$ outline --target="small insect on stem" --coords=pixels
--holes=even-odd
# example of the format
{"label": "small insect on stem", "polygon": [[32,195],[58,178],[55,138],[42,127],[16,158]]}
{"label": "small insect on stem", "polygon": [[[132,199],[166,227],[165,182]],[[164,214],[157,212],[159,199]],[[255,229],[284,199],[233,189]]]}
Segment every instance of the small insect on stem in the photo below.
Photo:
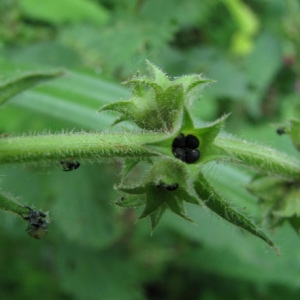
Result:
{"label": "small insect on stem", "polygon": [[31,208],[27,206],[25,208],[29,209],[28,216],[24,217],[21,213],[21,215],[23,219],[28,221],[28,226],[26,230],[28,234],[32,237],[36,239],[40,239],[44,238],[47,234],[48,232],[47,227],[48,229],[49,222],[45,219],[47,215],[41,211],[35,211]]}
{"label": "small insect on stem", "polygon": [[277,134],[280,135],[285,134],[286,133],[284,129],[282,128],[278,128],[276,131]]}
{"label": "small insect on stem", "polygon": [[78,161],[66,160],[64,161],[60,161],[61,166],[62,164],[63,170],[64,171],[71,171],[76,169],[79,168],[80,164]]}

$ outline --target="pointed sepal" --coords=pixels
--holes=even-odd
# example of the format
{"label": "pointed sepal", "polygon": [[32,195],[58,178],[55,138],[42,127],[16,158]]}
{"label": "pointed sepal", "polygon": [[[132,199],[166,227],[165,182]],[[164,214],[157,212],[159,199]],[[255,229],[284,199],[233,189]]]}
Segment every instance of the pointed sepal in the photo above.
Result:
{"label": "pointed sepal", "polygon": [[145,206],[139,218],[150,217],[152,229],[156,227],[164,211],[168,208],[174,213],[189,221],[193,222],[187,215],[184,208],[184,202],[186,202],[198,205],[201,204],[196,193],[191,191],[193,186],[189,172],[186,166],[182,162],[172,159],[162,159],[153,165],[145,179],[137,186],[127,185],[123,183],[115,188],[123,193],[123,196],[116,204],[123,207],[136,207],[144,204]]}
{"label": "pointed sepal", "polygon": [[274,242],[268,237],[266,233],[261,230],[248,216],[239,212],[225,199],[220,195],[206,179],[202,173],[199,172],[198,179],[195,183],[195,189],[199,197],[203,200],[207,207],[211,209],[215,213],[232,224],[245,230],[260,238],[272,247],[275,247]]}
{"label": "pointed sepal", "polygon": [[124,120],[133,122],[142,129],[146,130],[155,131],[174,132],[182,127],[183,116],[183,112],[186,107],[192,100],[197,88],[203,86],[212,81],[202,77],[201,75],[186,75],[172,80],[157,67],[147,60],[149,75],[144,76],[139,74],[135,76],[131,79],[125,82],[132,89],[132,98],[129,100],[124,100],[108,104],[102,107],[99,111],[106,111],[108,110],[117,112],[120,116],[115,122],[114,125]]}
{"label": "pointed sepal", "polygon": [[114,202],[112,203],[120,207],[126,208],[133,207],[138,207],[145,204],[146,203],[146,199],[144,196],[138,195],[129,195],[125,196],[127,197],[123,196],[121,198]]}
{"label": "pointed sepal", "polygon": [[157,210],[150,214],[151,228],[152,233],[158,224],[161,219],[162,216],[167,208],[167,204],[165,203],[163,203]]}

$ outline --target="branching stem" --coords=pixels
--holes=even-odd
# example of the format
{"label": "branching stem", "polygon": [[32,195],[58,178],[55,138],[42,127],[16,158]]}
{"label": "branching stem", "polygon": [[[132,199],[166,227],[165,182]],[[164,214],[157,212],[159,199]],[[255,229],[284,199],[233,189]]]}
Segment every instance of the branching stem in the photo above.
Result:
{"label": "branching stem", "polygon": [[[65,159],[77,159],[82,160],[87,159],[95,161],[108,158],[127,157],[148,157],[157,155],[142,145],[163,139],[168,134],[160,133],[70,133],[68,134],[57,134],[0,138],[0,164],[13,164],[33,162],[39,163],[44,162],[53,162]],[[300,162],[297,160],[283,153],[267,147],[237,139],[225,137],[217,137],[213,144],[225,152],[225,156],[232,162],[243,164],[263,171],[269,174],[289,179],[295,179],[300,178]]]}

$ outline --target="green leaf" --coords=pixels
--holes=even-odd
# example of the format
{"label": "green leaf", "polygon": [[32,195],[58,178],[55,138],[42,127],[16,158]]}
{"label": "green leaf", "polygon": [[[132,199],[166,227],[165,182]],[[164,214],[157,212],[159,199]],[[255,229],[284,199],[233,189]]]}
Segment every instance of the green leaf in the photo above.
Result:
{"label": "green leaf", "polygon": [[162,222],[172,230],[187,238],[196,244],[201,245],[198,247],[193,246],[193,251],[185,253],[185,257],[179,256],[183,259],[182,264],[202,271],[204,270],[210,274],[223,275],[231,281],[233,278],[239,280],[243,279],[247,284],[251,283],[267,286],[280,285],[294,287],[296,295],[299,287],[298,274],[298,265],[300,262],[299,252],[300,240],[288,223],[286,223],[274,232],[274,238],[277,242],[283,255],[278,256],[262,245],[261,240],[236,228],[235,229],[230,226],[226,226],[217,215],[208,213],[206,209],[192,205],[187,205],[188,213],[198,226],[194,226],[171,213],[167,215]]}
{"label": "green leaf", "polygon": [[[109,176],[102,167],[85,165],[78,170],[78,173],[74,172],[62,172],[60,169],[52,173],[50,177],[54,188],[51,193],[55,195],[53,204],[51,208],[51,214],[53,217],[55,226],[60,230],[56,233],[61,234],[68,240],[78,245],[99,250],[107,247],[116,241],[122,233],[122,229],[117,220],[116,209],[109,201],[117,196],[113,189],[113,178]],[[100,180],[105,177],[105,181]],[[51,182],[46,183],[51,186]]]}
{"label": "green leaf", "polygon": [[260,229],[255,225],[253,221],[245,215],[235,210],[230,203],[229,203],[218,193],[214,189],[205,178],[204,175],[199,173],[199,177],[195,184],[195,189],[200,199],[204,201],[207,207],[224,219],[233,224],[239,227],[244,229],[260,238],[266,242],[272,247],[275,247],[274,242]]}
{"label": "green leaf", "polygon": [[62,289],[67,294],[73,299],[81,299],[90,300],[101,299],[144,300],[143,291],[140,282],[140,270],[133,260],[127,258],[125,248],[122,243],[116,247],[112,247],[102,251],[92,249],[86,246],[80,247],[73,243],[69,243],[65,240],[56,244],[56,254],[53,259],[53,263],[56,268],[56,278],[59,282]]}
{"label": "green leaf", "polygon": [[[5,131],[9,132],[13,131],[42,130],[46,128],[50,128],[54,130],[81,128],[91,130],[96,130],[100,131],[108,127],[113,123],[115,118],[108,113],[99,115],[96,111],[97,107],[108,103],[119,98],[125,98],[129,96],[129,91],[124,87],[119,84],[109,81],[93,74],[78,72],[68,71],[66,75],[56,80],[51,81],[45,85],[41,85],[24,93],[17,95],[11,100],[14,105],[4,105],[0,111],[0,117],[2,128],[5,124]],[[4,68],[6,72],[5,78],[13,78],[17,66],[11,65]],[[17,114],[17,119],[10,117]]]}
{"label": "green leaf", "polygon": [[[262,32],[258,38],[254,48],[251,54],[247,58],[245,68],[245,73],[248,78],[249,84],[253,87],[247,98],[246,104],[250,113],[251,113],[256,117],[262,115],[261,107],[260,103],[264,100],[264,96],[268,89],[272,80],[277,73],[281,66],[282,62],[282,44],[278,37],[274,35],[270,34],[266,32]],[[264,66],[263,68],[260,66]]]}
{"label": "green leaf", "polygon": [[8,79],[0,84],[0,105],[3,105],[6,101],[19,93],[36,85],[39,83],[55,78],[64,74],[60,71],[35,71],[31,72],[26,70],[22,75],[18,75],[17,77]]}
{"label": "green leaf", "polygon": [[88,21],[93,23],[97,25],[102,25],[107,22],[109,16],[105,9],[98,4],[96,4],[92,1],[88,0],[53,0],[45,2],[41,6],[39,0],[21,0],[20,5],[24,15],[30,18],[40,20],[51,23],[55,25],[60,25],[67,22],[71,22],[74,23]]}

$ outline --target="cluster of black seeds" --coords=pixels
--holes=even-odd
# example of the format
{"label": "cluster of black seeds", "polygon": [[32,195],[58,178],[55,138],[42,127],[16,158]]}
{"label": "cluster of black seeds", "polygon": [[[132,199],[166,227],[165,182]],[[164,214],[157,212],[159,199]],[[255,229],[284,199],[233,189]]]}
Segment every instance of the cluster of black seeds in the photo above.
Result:
{"label": "cluster of black seeds", "polygon": [[48,232],[47,227],[48,229],[48,223],[46,219],[46,214],[41,211],[35,211],[31,208],[29,207],[25,207],[29,210],[28,215],[29,216],[24,217],[22,214],[23,219],[28,221],[28,226],[26,230],[30,236],[36,239],[40,239],[44,237],[45,237]]}
{"label": "cluster of black seeds", "polygon": [[189,134],[186,137],[185,135],[181,133],[178,137],[175,138],[172,144],[172,151],[175,157],[189,164],[192,163],[196,162],[200,157],[200,152],[197,148],[199,147],[200,143],[198,139],[198,138],[193,135]]}

